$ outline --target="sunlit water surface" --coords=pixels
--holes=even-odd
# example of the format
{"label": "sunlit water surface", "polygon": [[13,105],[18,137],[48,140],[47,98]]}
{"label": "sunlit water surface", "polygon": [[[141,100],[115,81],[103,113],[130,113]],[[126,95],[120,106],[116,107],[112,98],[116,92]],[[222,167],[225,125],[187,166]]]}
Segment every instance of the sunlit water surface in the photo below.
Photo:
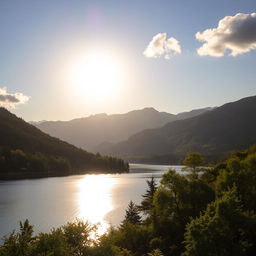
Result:
{"label": "sunlit water surface", "polygon": [[[0,237],[9,233],[14,229],[17,229],[19,221],[27,219],[33,224],[36,232],[46,232],[54,227],[58,227],[66,223],[77,219],[86,220],[92,223],[99,223],[99,234],[104,233],[110,225],[118,225],[124,217],[125,210],[130,200],[139,203],[147,187],[146,180],[154,176],[158,182],[163,173],[167,171],[171,166],[160,165],[130,164],[130,174],[112,174],[90,175],[77,175],[65,177],[60,177],[13,181],[0,181]],[[179,171],[182,166],[173,166],[172,167]]]}

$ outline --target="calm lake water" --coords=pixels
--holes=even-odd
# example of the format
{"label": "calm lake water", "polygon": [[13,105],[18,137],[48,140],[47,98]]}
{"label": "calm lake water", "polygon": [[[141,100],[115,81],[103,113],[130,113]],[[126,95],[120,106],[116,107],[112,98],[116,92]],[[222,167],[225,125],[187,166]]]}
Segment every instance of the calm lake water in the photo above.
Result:
{"label": "calm lake water", "polygon": [[179,166],[152,165],[138,164],[130,164],[130,174],[123,174],[77,175],[65,177],[55,177],[29,180],[7,181],[0,181],[0,237],[9,233],[18,227],[19,221],[27,218],[34,226],[36,232],[46,232],[54,227],[58,227],[70,221],[74,221],[76,218],[100,224],[99,233],[103,233],[108,228],[110,224],[117,225],[123,220],[126,208],[130,200],[139,203],[142,199],[141,195],[144,194],[147,187],[146,181],[153,176],[159,181],[163,173],[167,171],[170,167],[174,168],[178,171],[183,167]]}

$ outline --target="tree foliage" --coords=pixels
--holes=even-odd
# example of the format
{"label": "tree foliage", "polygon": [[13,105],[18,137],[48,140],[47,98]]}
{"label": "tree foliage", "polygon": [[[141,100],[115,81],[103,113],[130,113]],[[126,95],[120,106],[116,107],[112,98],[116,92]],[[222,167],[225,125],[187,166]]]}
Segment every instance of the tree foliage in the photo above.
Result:
{"label": "tree foliage", "polygon": [[123,223],[124,225],[127,221],[128,222],[132,224],[138,225],[141,224],[141,217],[139,213],[139,210],[137,205],[135,205],[133,201],[130,201],[127,208],[125,215],[125,217]]}
{"label": "tree foliage", "polygon": [[186,167],[186,169],[190,169],[194,172],[196,172],[198,166],[202,165],[204,161],[204,158],[197,152],[189,152],[183,161],[183,163]]}
{"label": "tree foliage", "polygon": [[207,210],[199,217],[192,220],[187,226],[185,237],[185,244],[186,250],[183,256],[202,256],[206,255],[213,256],[217,255],[222,256],[235,255],[233,256],[251,255],[255,255],[255,246],[256,236],[255,232],[256,226],[256,216],[242,210],[240,202],[237,197],[236,190],[232,188],[232,190],[225,192],[221,198],[208,205]]}
{"label": "tree foliage", "polygon": [[153,222],[155,217],[155,212],[153,202],[154,197],[155,193],[157,190],[157,186],[155,178],[152,175],[151,179],[146,181],[147,183],[148,189],[147,189],[145,194],[141,196],[143,197],[143,199],[138,207],[139,211],[141,211],[148,219],[152,219]]}

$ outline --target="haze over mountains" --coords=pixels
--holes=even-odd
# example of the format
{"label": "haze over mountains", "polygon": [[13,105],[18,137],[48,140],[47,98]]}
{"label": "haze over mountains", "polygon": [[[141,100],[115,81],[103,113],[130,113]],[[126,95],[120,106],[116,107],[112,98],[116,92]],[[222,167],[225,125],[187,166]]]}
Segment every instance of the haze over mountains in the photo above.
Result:
{"label": "haze over mountains", "polygon": [[130,159],[135,157],[156,156],[164,155],[169,157],[174,156],[181,159],[188,151],[196,151],[206,155],[222,155],[232,151],[242,149],[256,143],[256,96],[251,96],[222,106],[189,119],[175,121],[167,124],[160,128],[145,130],[133,135],[127,140],[105,148],[103,153],[106,153]]}
{"label": "haze over mountains", "polygon": [[204,113],[212,108],[204,108],[181,113],[176,115],[164,112],[160,112],[152,108],[146,108],[141,110],[136,110],[123,114],[116,114],[112,115],[102,114],[93,115],[88,117],[81,118],[68,121],[45,121],[37,123],[32,123],[44,132],[68,142],[72,144],[90,151],[95,151],[93,152],[101,151],[115,143],[128,139],[132,135],[147,129],[160,127],[172,121],[189,118]]}

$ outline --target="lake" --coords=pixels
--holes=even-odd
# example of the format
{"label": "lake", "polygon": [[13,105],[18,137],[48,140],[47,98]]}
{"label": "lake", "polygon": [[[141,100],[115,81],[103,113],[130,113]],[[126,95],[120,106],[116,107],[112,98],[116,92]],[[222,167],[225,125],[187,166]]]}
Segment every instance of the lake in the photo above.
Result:
{"label": "lake", "polygon": [[29,219],[30,223],[34,225],[35,232],[46,232],[54,227],[58,227],[68,222],[78,219],[87,220],[92,223],[100,223],[99,233],[104,233],[110,225],[118,225],[123,220],[126,207],[131,199],[136,203],[140,203],[141,199],[147,188],[146,180],[154,176],[158,182],[162,174],[172,167],[178,171],[183,167],[181,166],[152,165],[140,164],[130,164],[130,173],[122,174],[100,174],[96,175],[92,174],[78,175],[63,177],[56,177],[10,181],[0,181],[0,237],[10,233],[13,229],[17,229],[20,220]]}

